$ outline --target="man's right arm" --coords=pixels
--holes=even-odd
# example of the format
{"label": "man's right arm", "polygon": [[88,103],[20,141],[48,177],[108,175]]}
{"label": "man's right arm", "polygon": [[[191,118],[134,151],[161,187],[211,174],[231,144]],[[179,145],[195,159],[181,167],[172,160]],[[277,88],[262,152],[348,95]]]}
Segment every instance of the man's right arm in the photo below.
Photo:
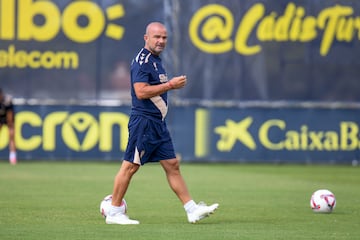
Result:
{"label": "man's right arm", "polygon": [[134,88],[137,98],[142,100],[144,99],[148,99],[155,96],[158,96],[172,89],[178,89],[184,87],[187,81],[186,76],[179,76],[173,78],[167,82],[162,84],[155,85],[151,85],[147,83],[143,82],[140,82],[134,83]]}

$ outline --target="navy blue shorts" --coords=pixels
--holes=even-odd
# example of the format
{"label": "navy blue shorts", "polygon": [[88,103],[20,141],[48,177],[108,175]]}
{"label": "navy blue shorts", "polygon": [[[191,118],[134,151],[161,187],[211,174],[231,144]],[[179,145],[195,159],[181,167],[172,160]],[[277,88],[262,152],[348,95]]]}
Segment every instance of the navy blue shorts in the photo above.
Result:
{"label": "navy blue shorts", "polygon": [[151,120],[141,116],[135,115],[131,115],[129,122],[129,136],[128,143],[124,158],[126,160],[137,164],[142,165],[149,162],[157,162],[161,160],[166,160],[176,158],[175,152],[170,134],[164,121],[157,121]]}

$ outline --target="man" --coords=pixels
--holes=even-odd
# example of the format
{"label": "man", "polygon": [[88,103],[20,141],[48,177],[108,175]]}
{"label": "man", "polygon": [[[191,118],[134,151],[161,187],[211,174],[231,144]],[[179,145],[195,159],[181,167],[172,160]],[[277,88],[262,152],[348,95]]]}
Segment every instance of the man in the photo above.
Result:
{"label": "man", "polygon": [[186,76],[179,76],[168,80],[159,55],[165,48],[167,41],[167,31],[164,25],[158,22],[153,22],[148,25],[144,36],[145,46],[140,51],[134,59],[131,65],[131,82],[132,110],[129,122],[129,138],[124,160],[114,180],[114,187],[112,197],[112,205],[106,219],[106,224],[139,224],[139,221],[131,219],[121,211],[120,205],[129,185],[131,178],[137,171],[141,165],[150,162],[160,162],[166,174],[168,182],[170,186],[184,206],[189,223],[194,223],[208,216],[216,210],[219,204],[216,203],[210,206],[201,203],[197,204],[193,201],[189,193],[185,182],[180,172],[179,161],[176,157],[171,137],[167,128],[165,120],[167,112],[167,91],[184,87],[186,83]]}
{"label": "man", "polygon": [[16,149],[14,137],[15,133],[14,128],[14,109],[12,101],[11,96],[7,95],[4,94],[1,88],[0,89],[0,131],[2,127],[5,123],[8,127],[9,131],[9,141],[10,139],[9,147],[10,151],[9,156],[9,162],[14,165],[17,163],[16,154]]}

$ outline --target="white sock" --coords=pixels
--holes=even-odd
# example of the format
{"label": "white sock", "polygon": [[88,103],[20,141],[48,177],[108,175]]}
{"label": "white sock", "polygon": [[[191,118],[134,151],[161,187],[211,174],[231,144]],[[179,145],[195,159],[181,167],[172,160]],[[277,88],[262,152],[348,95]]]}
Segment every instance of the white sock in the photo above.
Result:
{"label": "white sock", "polygon": [[111,205],[109,209],[109,215],[113,216],[116,215],[116,214],[121,212],[122,207],[118,206],[115,206]]}
{"label": "white sock", "polygon": [[16,152],[10,152],[9,155],[9,159],[16,159]]}
{"label": "white sock", "polygon": [[193,200],[191,200],[187,202],[184,206],[184,208],[187,213],[191,213],[192,212],[196,209],[197,205]]}

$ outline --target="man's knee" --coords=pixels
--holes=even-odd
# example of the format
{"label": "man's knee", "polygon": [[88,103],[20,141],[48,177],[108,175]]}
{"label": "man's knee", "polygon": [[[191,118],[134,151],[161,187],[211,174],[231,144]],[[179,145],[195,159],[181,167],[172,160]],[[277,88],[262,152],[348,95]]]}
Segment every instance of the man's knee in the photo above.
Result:
{"label": "man's knee", "polygon": [[161,164],[167,173],[168,172],[179,171],[180,167],[180,161],[177,159],[173,159],[169,160],[166,160],[160,161]]}
{"label": "man's knee", "polygon": [[124,160],[121,166],[121,170],[126,173],[132,175],[136,173],[140,166],[140,165]]}

